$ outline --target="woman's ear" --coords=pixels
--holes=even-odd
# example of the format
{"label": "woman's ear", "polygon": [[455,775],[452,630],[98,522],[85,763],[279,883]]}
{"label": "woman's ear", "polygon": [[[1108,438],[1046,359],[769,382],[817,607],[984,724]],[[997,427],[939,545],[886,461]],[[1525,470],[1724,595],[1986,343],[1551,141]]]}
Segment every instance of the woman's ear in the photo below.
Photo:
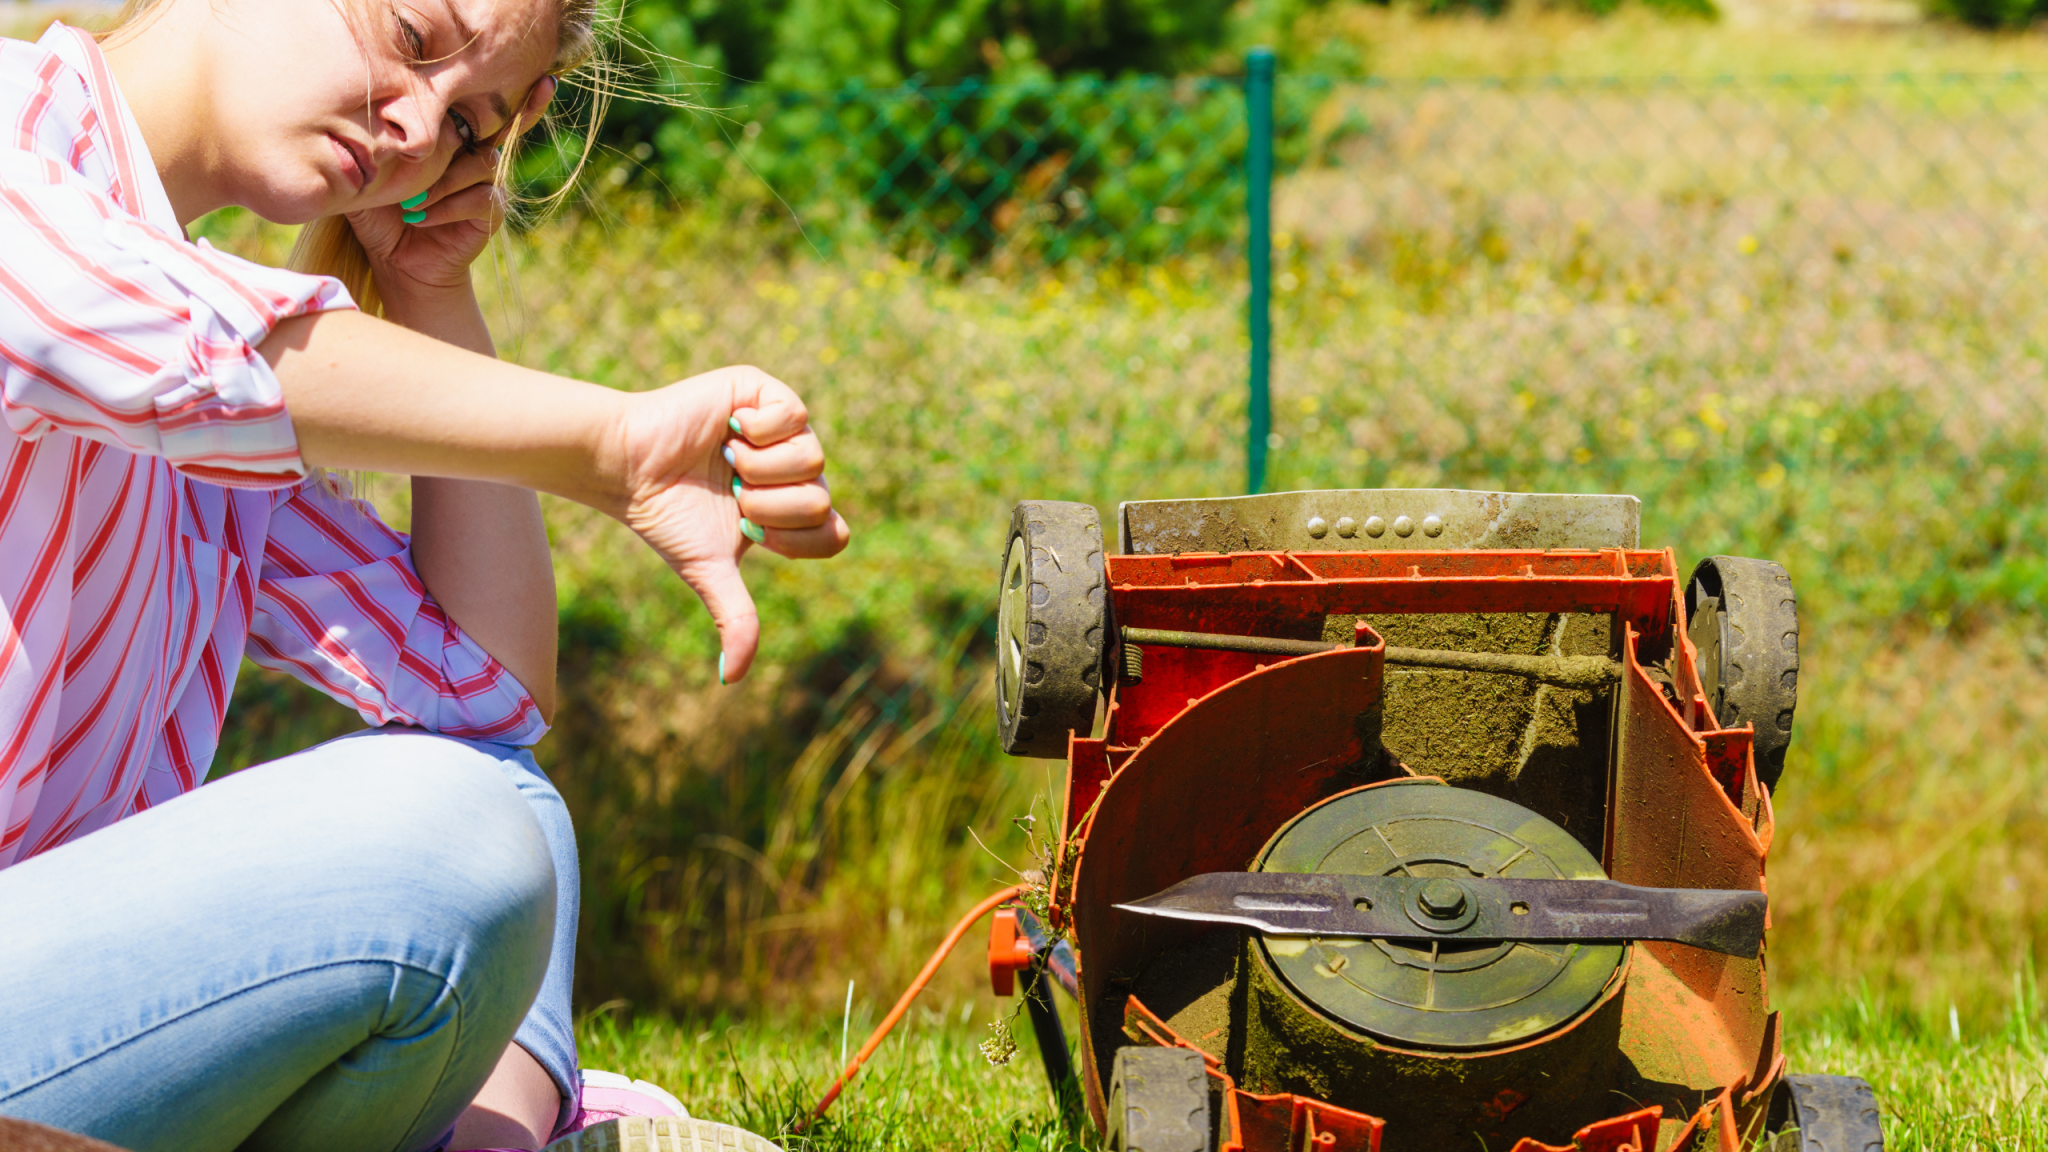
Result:
{"label": "woman's ear", "polygon": [[516,115],[512,137],[522,135],[538,123],[559,86],[559,79],[552,75],[544,75],[530,91],[525,102]]}

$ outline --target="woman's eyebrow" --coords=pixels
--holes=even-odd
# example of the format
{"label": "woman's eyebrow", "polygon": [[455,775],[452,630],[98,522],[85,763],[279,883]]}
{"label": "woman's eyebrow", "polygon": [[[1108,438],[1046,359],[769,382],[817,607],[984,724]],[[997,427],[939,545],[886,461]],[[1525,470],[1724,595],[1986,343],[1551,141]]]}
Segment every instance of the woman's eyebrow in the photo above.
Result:
{"label": "woman's eyebrow", "polygon": [[460,9],[456,4],[449,2],[446,6],[457,34],[458,43],[465,48],[477,40],[477,34],[464,17]]}
{"label": "woman's eyebrow", "polygon": [[[446,8],[462,49],[478,41],[478,34],[466,20],[459,6],[451,0],[447,1]],[[495,91],[485,94],[488,107],[498,119],[500,131],[512,121],[512,110],[509,102],[503,94]]]}

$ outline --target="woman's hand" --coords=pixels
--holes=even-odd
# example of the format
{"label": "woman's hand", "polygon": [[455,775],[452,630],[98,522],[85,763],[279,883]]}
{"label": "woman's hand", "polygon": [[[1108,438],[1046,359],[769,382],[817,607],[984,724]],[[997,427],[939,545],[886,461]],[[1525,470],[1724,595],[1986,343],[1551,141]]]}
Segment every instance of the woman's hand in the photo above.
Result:
{"label": "woman's hand", "polygon": [[260,348],[280,381],[304,462],[310,466],[489,481],[554,493],[607,513],[633,527],[704,600],[721,632],[724,679],[743,677],[756,653],[759,623],[737,565],[751,541],[792,558],[826,558],[844,549],[850,535],[822,479],[824,456],[801,402],[787,385],[750,366],[720,369],[652,392],[626,393],[510,365],[352,310],[295,316],[278,324]]}
{"label": "woman's hand", "polygon": [[620,433],[628,496],[623,519],[701,596],[721,634],[720,679],[724,684],[739,680],[750,668],[758,645],[759,625],[754,604],[739,571],[738,560],[753,542],[791,558],[826,558],[844,550],[851,532],[834,508],[823,478],[824,453],[801,401],[787,385],[756,368],[741,366],[714,370],[656,391],[631,396]]}
{"label": "woman's hand", "polygon": [[[408,223],[403,205],[388,205],[348,214],[347,219],[364,248],[381,291],[388,297],[418,291],[468,290],[470,269],[504,219],[507,200],[496,182],[499,148],[483,142],[470,151],[458,150],[442,176],[426,189],[426,203],[410,214],[425,216],[418,223]],[[542,78],[515,119],[498,138],[511,139],[538,122],[559,83],[551,76]]]}

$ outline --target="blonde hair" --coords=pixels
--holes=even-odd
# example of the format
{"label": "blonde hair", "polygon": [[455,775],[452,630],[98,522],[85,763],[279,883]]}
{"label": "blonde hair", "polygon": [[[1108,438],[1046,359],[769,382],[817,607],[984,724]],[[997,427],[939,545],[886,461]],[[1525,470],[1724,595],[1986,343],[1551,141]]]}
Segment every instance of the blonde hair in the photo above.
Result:
{"label": "blonde hair", "polygon": [[[581,125],[570,130],[552,109],[541,120],[552,136],[574,131],[580,138],[575,165],[556,191],[538,200],[520,201],[509,191],[521,136],[509,136],[498,152],[495,183],[506,192],[508,210],[530,210],[551,206],[569,194],[595,146],[596,134],[617,83],[617,69],[607,50],[618,39],[618,10],[601,0],[557,0],[557,47],[547,74],[557,77],[563,87],[576,87],[587,93]],[[331,276],[341,281],[366,315],[383,314],[368,256],[344,215],[317,218],[302,229],[286,262],[291,270]],[[103,41],[140,26],[162,7],[166,0],[126,0],[115,19],[98,37]],[[350,0],[333,0],[339,7]]]}

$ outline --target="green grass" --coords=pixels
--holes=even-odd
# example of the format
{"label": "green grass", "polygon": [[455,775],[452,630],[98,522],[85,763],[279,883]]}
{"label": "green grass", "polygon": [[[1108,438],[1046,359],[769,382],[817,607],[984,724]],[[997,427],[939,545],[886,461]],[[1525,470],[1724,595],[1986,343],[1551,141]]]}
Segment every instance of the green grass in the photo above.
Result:
{"label": "green grass", "polygon": [[[991,1148],[1050,1152],[1096,1145],[1075,1118],[1062,1117],[1051,1098],[1028,1028],[1019,1026],[1020,1050],[1006,1067],[992,1067],[978,1050],[994,1011],[989,995],[916,1008],[824,1120],[792,1134],[795,1121],[809,1114],[838,1071],[841,1016],[835,1012],[806,1018],[786,1013],[743,1021],[720,1017],[693,1024],[642,1018],[622,1022],[606,1014],[585,1018],[581,1033],[583,1059],[589,1066],[615,1068],[669,1085],[698,1114],[774,1135],[789,1148],[904,1150]],[[871,1000],[861,1000],[854,1014],[848,1049],[858,1048],[877,1013]]]}
{"label": "green grass", "polygon": [[[2034,112],[1893,104],[1666,97],[1637,118],[1618,96],[1350,93],[1384,131],[1281,186],[1273,482],[1277,487],[1452,486],[1631,492],[1644,497],[1646,544],[1779,558],[1795,575],[1806,617],[1801,707],[1771,861],[1771,978],[1795,1069],[1862,1074],[1884,1094],[1893,1149],[2046,1149],[2039,958],[2048,953],[2048,651],[2045,293],[2029,213],[1971,154],[2037,171]],[[857,982],[854,1045],[962,909],[1030,863],[1018,816],[1047,816],[1057,766],[1003,758],[995,747],[988,677],[995,555],[1012,501],[1227,494],[1242,484],[1243,289],[1233,265],[1211,262],[940,277],[882,251],[812,260],[769,223],[625,198],[507,243],[488,305],[509,357],[632,390],[733,361],[756,361],[798,385],[812,405],[855,545],[830,565],[747,560],[765,622],[764,661],[744,686],[715,688],[712,633],[696,602],[618,525],[559,502],[548,507],[563,596],[564,710],[541,752],[582,828],[586,887],[578,989],[590,1062],[665,1081],[702,1112],[775,1131],[830,1079],[847,980]],[[1752,59],[1787,72],[2033,66],[2045,42],[1912,31],[1893,38],[1523,15],[1498,24],[1440,23],[1338,5],[1328,16],[1416,70],[1692,72],[1686,62]],[[814,1144],[832,1148],[1051,1147],[1079,1138],[1053,1114],[1029,1048],[998,1072],[975,1052],[993,1012],[972,938]],[[245,672],[221,767],[273,757],[354,722],[285,680]],[[223,216],[204,226],[218,241],[277,258],[284,237]],[[1791,141],[1778,169],[1717,162],[1758,140]],[[402,521],[403,488],[378,481],[373,494]]]}
{"label": "green grass", "polygon": [[[1033,1151],[1099,1147],[1090,1130],[1061,1115],[1048,1090],[1028,1028],[1019,1028],[1020,1050],[1006,1067],[992,1067],[976,1051],[994,1009],[987,995],[923,1009],[906,1021],[823,1122],[792,1132],[836,1074],[840,1035],[837,1016],[778,1014],[741,1021],[723,1017],[691,1023],[643,1017],[623,1022],[608,1012],[585,1017],[581,1034],[585,1063],[656,1080],[673,1088],[697,1114],[772,1134],[791,1149],[842,1150],[1003,1149]],[[1820,1014],[1790,1018],[1787,1049],[1793,1066],[1801,1071],[1859,1075],[1873,1082],[1885,1110],[1887,1148],[1893,1152],[2032,1149],[2048,1145],[2048,1053],[2038,1044],[2038,1023],[2016,1016],[1981,1034],[1874,1010],[1854,998]],[[857,1047],[874,1013],[865,999],[856,1011],[849,1044]]]}

